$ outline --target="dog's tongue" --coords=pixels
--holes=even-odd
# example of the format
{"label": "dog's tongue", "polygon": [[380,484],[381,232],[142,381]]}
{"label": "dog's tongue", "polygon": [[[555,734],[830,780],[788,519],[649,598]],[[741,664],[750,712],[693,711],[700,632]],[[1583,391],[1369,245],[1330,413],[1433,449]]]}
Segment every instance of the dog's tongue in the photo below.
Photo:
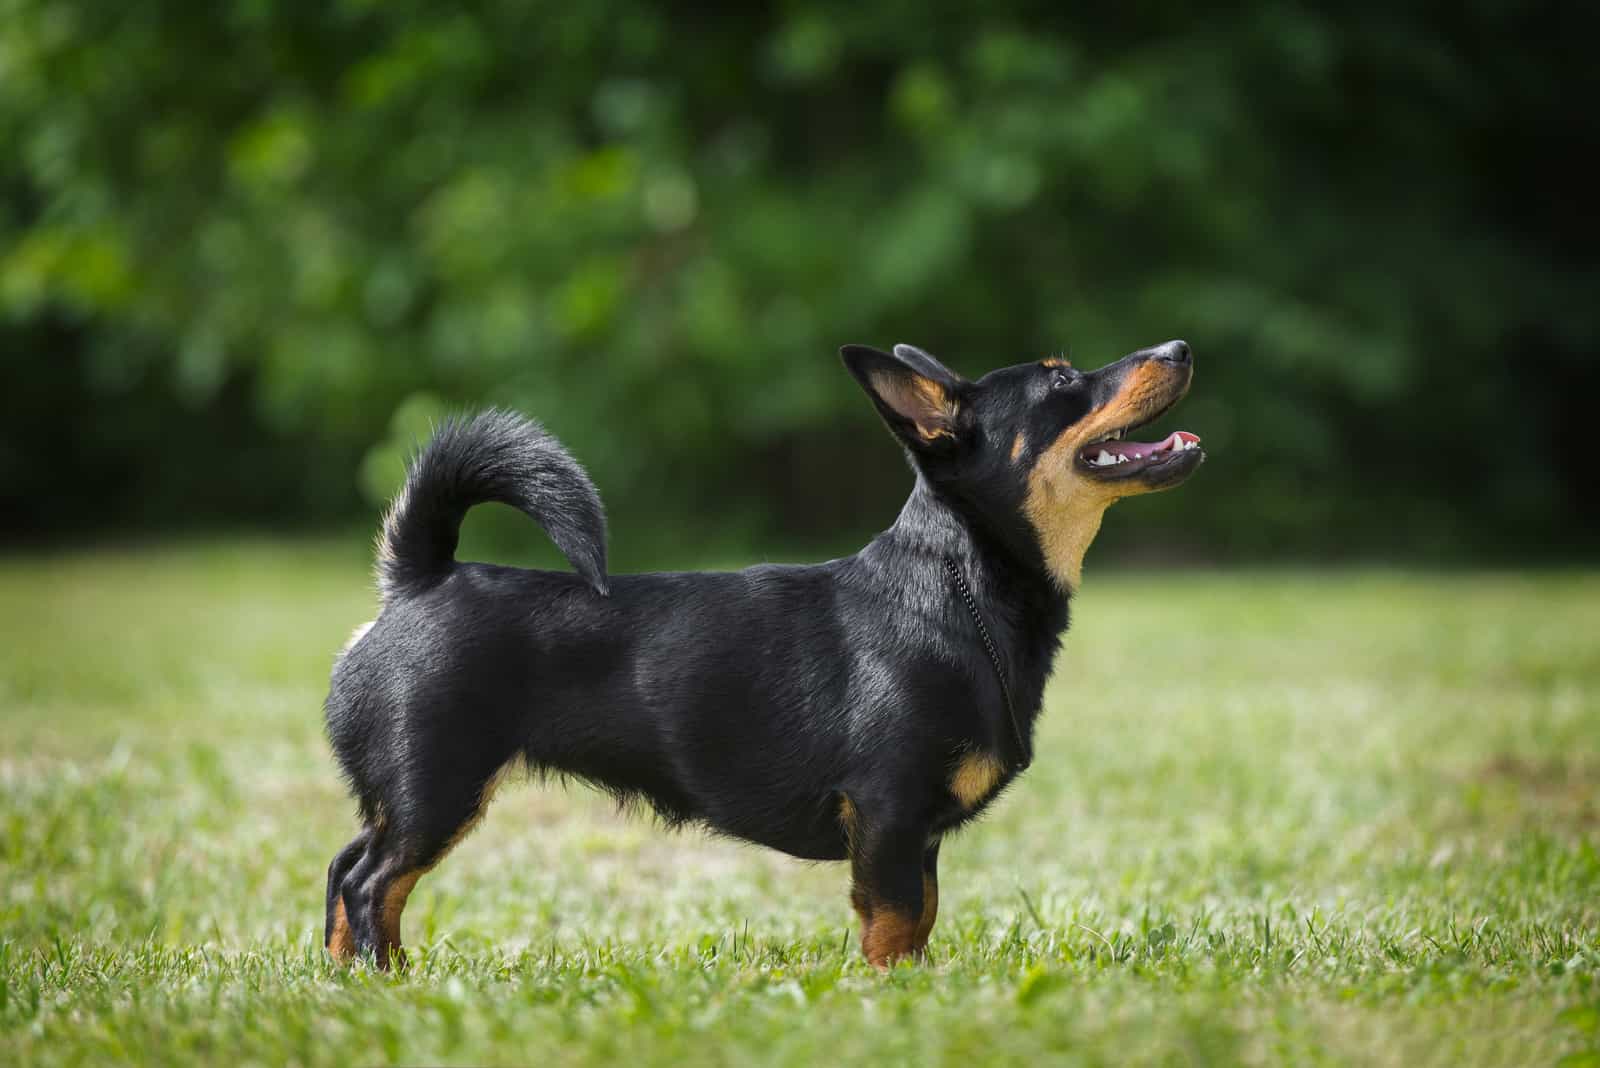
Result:
{"label": "dog's tongue", "polygon": [[1177,430],[1163,441],[1152,443],[1128,441],[1105,441],[1085,448],[1082,453],[1085,459],[1099,465],[1146,460],[1167,452],[1176,452],[1198,446],[1200,440],[1197,435]]}

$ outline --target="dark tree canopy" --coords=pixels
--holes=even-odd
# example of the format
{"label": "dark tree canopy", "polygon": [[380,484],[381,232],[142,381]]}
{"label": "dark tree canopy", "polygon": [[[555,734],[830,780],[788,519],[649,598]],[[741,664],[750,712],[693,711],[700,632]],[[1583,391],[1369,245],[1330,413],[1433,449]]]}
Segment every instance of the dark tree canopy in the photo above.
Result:
{"label": "dark tree canopy", "polygon": [[796,3],[724,13],[622,0],[450,4],[2,0],[0,21],[0,529],[12,534],[221,522],[323,522],[357,516],[392,489],[410,440],[439,412],[496,403],[535,414],[589,464],[627,544],[629,521],[718,545],[835,544],[891,518],[907,476],[834,353],[841,342],[921,344],[966,373],[1058,352],[1091,366],[1143,345],[1184,336],[1198,352],[1197,386],[1175,421],[1205,436],[1212,463],[1187,490],[1131,506],[1107,528],[1210,557],[1292,552],[1458,553],[1583,545],[1597,523],[1581,412],[1600,385],[1599,215],[1592,206],[1597,80],[1589,21],[1575,5],[1107,5]]}

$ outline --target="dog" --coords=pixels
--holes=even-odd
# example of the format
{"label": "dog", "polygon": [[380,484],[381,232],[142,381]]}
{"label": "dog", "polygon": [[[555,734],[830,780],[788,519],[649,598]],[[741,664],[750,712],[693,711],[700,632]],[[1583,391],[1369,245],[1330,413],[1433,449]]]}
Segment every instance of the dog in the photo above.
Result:
{"label": "dog", "polygon": [[[605,512],[582,466],[536,423],[500,410],[446,423],[420,452],[382,524],[376,562],[382,609],[337,656],[324,712],[332,747],[358,804],[361,830],[328,867],[325,946],[335,959],[405,964],[399,920],[411,890],[480,820],[502,775],[515,767],[579,778],[625,800],[643,799],[669,826],[691,823],[809,860],[848,860],[862,954],[878,970],[923,953],[936,919],[940,840],[981,813],[1032,761],[1034,730],[1086,552],[1112,502],[1183,483],[1205,459],[1197,436],[1177,431],[1154,443],[1128,441],[1124,434],[1163,415],[1186,393],[1194,373],[1190,346],[1174,340],[1086,373],[1057,358],[1009,366],[970,382],[919,348],[846,346],[841,357],[909,458],[916,482],[895,523],[855,555],[815,565],[762,565],[731,573],[607,574]],[[575,572],[530,570],[454,560],[459,525],[470,506],[491,501],[513,505],[541,524]]]}

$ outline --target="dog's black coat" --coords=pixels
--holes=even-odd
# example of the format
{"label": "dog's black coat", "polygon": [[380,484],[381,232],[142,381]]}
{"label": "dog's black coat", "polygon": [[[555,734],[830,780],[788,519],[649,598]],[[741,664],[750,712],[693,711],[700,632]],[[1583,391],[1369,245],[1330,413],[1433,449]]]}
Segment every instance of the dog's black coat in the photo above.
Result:
{"label": "dog's black coat", "polygon": [[[854,556],[810,566],[758,566],[735,573],[605,574],[605,522],[598,494],[576,461],[536,424],[500,411],[449,424],[423,449],[386,523],[378,570],[385,603],[376,621],[336,662],[326,709],[330,738],[359,803],[364,830],[329,869],[328,936],[331,947],[343,908],[354,950],[381,953],[398,941],[398,906],[383,916],[392,882],[432,866],[481,812],[492,779],[509,764],[577,776],[624,798],[643,798],[670,823],[693,822],[809,860],[853,859],[864,924],[875,902],[919,913],[941,835],[976,814],[1026,761],[972,615],[953,589],[945,560],[955,561],[987,623],[1010,688],[1022,745],[1029,748],[1045,684],[1068,617],[1067,594],[1052,577],[1020,510],[1026,487],[1012,441],[1048,442],[1115,393],[1129,362],[1157,358],[1142,352],[1063,388],[1061,373],[1031,363],[966,383],[925,354],[903,346],[894,355],[849,348],[845,359],[912,456],[917,485],[894,524]],[[538,521],[573,563],[576,575],[454,561],[457,529],[466,509],[485,500],[513,504]],[[1005,770],[979,804],[963,803],[950,789],[954,762],[971,753],[994,754]],[[932,382],[954,405],[921,421],[951,420],[928,437],[893,385]]]}

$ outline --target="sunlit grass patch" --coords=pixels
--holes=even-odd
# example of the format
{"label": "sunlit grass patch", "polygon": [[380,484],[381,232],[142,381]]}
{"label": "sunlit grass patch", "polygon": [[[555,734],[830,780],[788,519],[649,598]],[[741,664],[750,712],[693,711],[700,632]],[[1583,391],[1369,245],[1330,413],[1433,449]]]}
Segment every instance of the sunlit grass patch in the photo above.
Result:
{"label": "sunlit grass patch", "polygon": [[1600,1047],[1600,576],[1326,573],[1089,576],[1049,699],[1036,765],[984,821],[947,844],[931,959],[879,977],[860,960],[841,867],[801,863],[692,831],[672,835],[578,787],[509,785],[478,833],[421,884],[405,917],[414,967],[401,978],[329,966],[319,947],[324,867],[354,823],[321,735],[319,704],[333,652],[374,607],[362,553],[343,546],[253,543],[0,561],[0,1058],[11,1064],[104,1061],[695,1063],[1026,1060],[1032,1063],[1227,1062],[1550,1063]]}

